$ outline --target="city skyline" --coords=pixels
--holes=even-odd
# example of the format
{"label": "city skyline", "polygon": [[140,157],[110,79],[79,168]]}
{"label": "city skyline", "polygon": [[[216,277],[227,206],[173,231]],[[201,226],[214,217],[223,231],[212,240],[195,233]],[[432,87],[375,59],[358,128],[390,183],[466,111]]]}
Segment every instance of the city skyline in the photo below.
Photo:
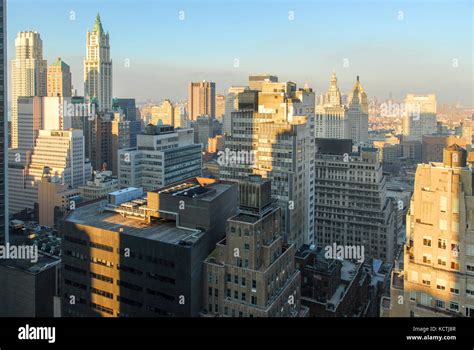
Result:
{"label": "city skyline", "polygon": [[[9,8],[8,60],[12,59],[14,38],[19,31],[33,30],[39,32],[43,41],[44,58],[51,64],[59,56],[71,67],[73,85],[79,95],[83,94],[83,60],[86,53],[85,40],[87,31],[92,29],[97,11],[101,14],[104,29],[110,33],[111,56],[114,63],[114,97],[135,97],[137,101],[170,99],[178,101],[187,97],[187,88],[190,81],[208,80],[216,82],[216,93],[223,93],[232,85],[242,85],[250,73],[269,73],[278,75],[281,81],[292,80],[301,86],[306,82],[319,94],[327,90],[328,78],[332,70],[336,70],[342,94],[349,93],[357,74],[368,91],[368,97],[386,98],[390,95],[399,100],[408,93],[435,93],[441,103],[460,103],[465,106],[472,106],[472,46],[470,40],[472,6],[469,1],[440,1],[424,7],[425,2],[408,3],[396,1],[380,6],[360,1],[330,3],[326,1],[287,2],[283,1],[270,4],[266,1],[256,4],[246,1],[234,1],[224,4],[208,1],[170,3],[166,1],[138,1],[133,8],[123,8],[121,1],[105,2],[69,2],[55,4],[54,8],[44,6],[33,0],[11,1]],[[20,14],[27,9],[40,15],[33,17],[25,28]],[[214,26],[201,25],[213,20]],[[46,10],[52,16],[40,16]],[[332,21],[339,17],[336,26]],[[204,3],[211,6],[199,7]],[[444,83],[438,84],[441,77]],[[347,29],[352,26],[358,30]]]}

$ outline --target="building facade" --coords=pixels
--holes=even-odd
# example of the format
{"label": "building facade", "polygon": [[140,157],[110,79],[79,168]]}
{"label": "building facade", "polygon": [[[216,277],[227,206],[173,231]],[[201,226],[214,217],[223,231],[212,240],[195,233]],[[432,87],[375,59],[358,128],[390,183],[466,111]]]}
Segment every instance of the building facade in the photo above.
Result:
{"label": "building facade", "polygon": [[188,111],[189,120],[196,120],[199,116],[203,115],[207,115],[213,118],[215,117],[215,97],[216,93],[215,88],[215,82],[201,81],[203,82],[192,82],[189,84],[188,95]]}
{"label": "building facade", "polygon": [[301,316],[300,301],[300,273],[295,267],[295,245],[288,245],[284,244],[281,233],[280,209],[275,204],[271,197],[271,185],[269,180],[265,180],[256,175],[251,175],[248,180],[239,183],[239,196],[240,200],[239,213],[227,220],[226,238],[219,242],[214,250],[204,263],[203,314],[207,316],[222,317],[292,317]]}
{"label": "building facade", "polygon": [[110,111],[112,108],[112,61],[110,55],[109,33],[104,32],[99,14],[97,14],[93,30],[87,33],[86,54],[84,61],[84,95],[87,100],[96,102],[100,111]]}
{"label": "building facade", "polygon": [[55,62],[48,67],[47,78],[47,96],[60,97],[71,97],[72,93],[72,81],[70,69],[69,65],[64,62],[60,57]]}

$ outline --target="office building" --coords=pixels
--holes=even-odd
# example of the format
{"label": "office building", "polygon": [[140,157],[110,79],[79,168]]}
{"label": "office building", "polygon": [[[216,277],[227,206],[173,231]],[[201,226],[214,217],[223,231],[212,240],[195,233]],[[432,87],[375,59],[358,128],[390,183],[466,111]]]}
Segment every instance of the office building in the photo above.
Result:
{"label": "office building", "polygon": [[48,67],[47,76],[47,96],[58,97],[72,97],[72,82],[71,73],[69,65],[64,62],[61,58],[57,58],[55,62]]}
{"label": "office building", "polygon": [[94,171],[93,180],[87,181],[85,185],[77,187],[79,191],[81,197],[84,201],[88,201],[95,200],[101,198],[105,198],[108,193],[118,190],[118,179],[112,176],[112,171]]}
{"label": "office building", "polygon": [[365,317],[370,316],[370,293],[369,289],[371,280],[369,274],[365,271],[363,263],[354,260],[342,259],[333,259],[325,257],[326,251],[320,247],[309,246],[303,246],[301,250],[296,253],[296,265],[301,274],[301,303],[308,308],[310,317]]}
{"label": "office building", "polygon": [[84,150],[84,138],[81,130],[40,130],[34,147],[31,153],[25,161],[17,162],[15,160],[16,154],[9,153],[9,181],[8,185],[9,197],[9,212],[12,214],[19,212],[26,208],[33,209],[38,201],[38,183],[41,181],[45,167],[49,167],[49,174],[60,177],[61,183],[65,183],[74,188],[84,184],[90,179],[92,169],[90,163],[85,159]]}
{"label": "office building", "polygon": [[[316,155],[316,170],[314,194],[315,198],[315,228],[317,245],[321,247],[331,246],[335,243],[339,246],[353,246],[364,247],[364,256],[368,258],[377,259],[387,262],[393,261],[396,251],[397,238],[396,227],[396,207],[394,202],[386,195],[386,178],[383,174],[382,167],[377,150],[373,148],[362,148],[357,152],[351,152],[351,145],[347,144],[346,149],[336,154],[331,147],[326,146],[327,153],[323,153],[318,146],[320,140],[316,140],[318,151]],[[340,143],[340,140],[334,139],[333,144]]]}
{"label": "office building", "polygon": [[[148,317],[197,317],[202,310],[204,276],[202,263],[224,236],[226,219],[234,215],[237,207],[237,184],[202,178],[192,178],[146,194],[146,199],[137,191],[138,198],[129,197],[125,203],[102,201],[81,207],[70,213],[60,230],[63,241],[62,270],[62,303],[64,316]],[[70,303],[73,296],[75,303]]]}
{"label": "office building", "polygon": [[16,54],[11,63],[11,94],[12,128],[11,132],[12,138],[11,148],[17,148],[19,135],[18,126],[18,116],[17,101],[18,97],[41,96],[46,96],[47,92],[47,62],[43,58],[43,47],[42,40],[39,33],[30,31],[28,32],[19,32],[15,40],[15,46]]}
{"label": "office building", "polygon": [[293,82],[261,82],[262,91],[258,92],[258,111],[246,108],[231,113],[232,117],[232,134],[225,137],[225,150],[218,159],[220,166],[220,178],[242,181],[252,174],[258,174],[271,180],[272,194],[282,211],[282,227],[284,240],[299,247],[304,244],[312,244],[314,240],[314,118],[314,95],[310,89],[297,90]]}
{"label": "office building", "polygon": [[368,104],[367,95],[359,80],[359,76],[357,76],[356,82],[348,97],[348,108],[347,115],[349,123],[349,138],[351,138],[355,144],[366,144],[368,141]]}
{"label": "office building", "polygon": [[250,75],[249,78],[249,87],[252,91],[253,90],[261,91],[263,82],[268,82],[272,83],[274,82],[278,82],[278,77],[270,74],[257,74],[255,75]]}
{"label": "office building", "polygon": [[42,179],[38,182],[38,224],[49,227],[56,227],[60,220],[65,216],[68,211],[73,210],[80,202],[80,193],[77,188],[73,188],[67,184],[62,182],[58,176],[52,176],[49,172],[49,168],[45,167]]}
{"label": "office building", "polygon": [[2,276],[2,288],[0,288],[0,317],[16,317],[31,318],[40,317],[51,318],[58,315],[59,309],[55,303],[55,300],[59,294],[59,276],[60,258],[47,254],[43,254],[39,253],[37,261],[33,262],[26,259],[0,259],[0,276]]}
{"label": "office building", "polygon": [[271,198],[271,185],[269,180],[265,180],[256,175],[251,175],[248,180],[239,183],[239,213],[227,219],[226,237],[217,244],[216,248],[207,258],[204,263],[203,314],[207,316],[242,317],[294,317],[303,315],[300,305],[300,273],[295,267],[295,244],[289,245],[284,243],[282,238],[280,209]]}
{"label": "office building", "polygon": [[467,160],[467,151],[455,144],[444,149],[442,163],[419,164],[416,171],[414,191],[407,216],[406,233],[406,243],[396,268],[392,274],[390,296],[384,300],[382,316],[399,317],[474,317],[474,235],[473,226],[474,218],[473,175],[474,155],[471,151]]}
{"label": "office building", "polygon": [[467,144],[465,138],[452,135],[423,135],[422,137],[421,154],[421,160],[423,163],[438,162],[438,163],[443,161],[443,150],[447,147],[456,144],[461,147],[466,148]]}
{"label": "office building", "polygon": [[437,111],[437,106],[436,97],[434,94],[422,95],[408,94],[405,99],[405,109],[403,117],[403,131],[404,139],[409,140],[422,141],[422,135],[431,135],[437,133],[437,119],[436,115]]}
{"label": "office building", "polygon": [[111,111],[112,107],[112,61],[110,55],[109,33],[104,32],[99,14],[97,14],[93,30],[87,33],[86,52],[86,56],[84,60],[84,95],[87,101],[96,102],[100,111]]}
{"label": "office building", "polygon": [[115,112],[120,112],[126,117],[124,117],[126,121],[129,121],[130,127],[130,147],[136,147],[136,143],[137,135],[141,133],[142,127],[142,123],[139,116],[139,111],[136,105],[135,99],[129,98],[114,98],[112,107]]}
{"label": "office building", "polygon": [[196,118],[203,115],[207,115],[214,119],[215,115],[215,82],[201,81],[203,82],[192,82],[189,84],[188,95],[188,105],[187,112],[190,120],[192,121],[198,119]]}
{"label": "office building", "polygon": [[[348,108],[342,104],[341,95],[340,91],[337,85],[337,78],[335,72],[333,72],[331,78],[329,88],[325,95],[320,96],[316,107],[315,126],[315,137],[320,138],[351,139],[351,126],[348,117]],[[353,112],[356,114],[360,112],[359,106],[354,101]],[[354,124],[354,131],[357,131],[355,122]],[[359,92],[355,92],[355,95],[358,96]],[[358,83],[354,88],[358,88]],[[359,119],[355,118],[356,122]]]}
{"label": "office building", "polygon": [[138,136],[136,148],[132,148],[119,150],[118,176],[120,188],[131,187],[143,187],[145,191],[150,191],[158,189],[166,185],[193,177],[201,175],[202,162],[201,145],[194,144],[194,134],[193,129],[175,129],[171,126],[156,126],[149,124],[146,128],[145,133]]}

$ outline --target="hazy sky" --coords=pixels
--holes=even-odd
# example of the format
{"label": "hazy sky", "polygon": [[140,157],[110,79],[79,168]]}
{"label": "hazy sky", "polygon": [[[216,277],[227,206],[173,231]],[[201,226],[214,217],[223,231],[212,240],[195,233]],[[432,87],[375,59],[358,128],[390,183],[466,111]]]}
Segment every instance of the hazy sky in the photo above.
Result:
{"label": "hazy sky", "polygon": [[348,93],[358,74],[369,97],[387,98],[390,92],[397,98],[401,98],[407,93],[436,93],[439,102],[458,102],[470,106],[474,106],[473,79],[474,13],[472,0],[418,1],[374,1],[222,0],[162,1],[156,0],[7,0],[8,54],[10,60],[14,51],[14,39],[18,31],[37,30],[43,39],[44,55],[49,65],[59,56],[71,66],[74,86],[81,95],[83,91],[83,58],[85,54],[86,32],[92,28],[96,14],[100,12],[104,29],[110,33],[111,51],[113,61],[114,97],[135,97],[138,101],[170,98],[174,100],[187,98],[187,83],[192,80],[210,80],[216,82],[218,92],[225,92],[230,85],[245,85],[250,73],[270,73],[278,75],[281,81],[292,80],[301,85],[307,82],[319,94],[327,89],[332,69],[336,71],[342,93]]}

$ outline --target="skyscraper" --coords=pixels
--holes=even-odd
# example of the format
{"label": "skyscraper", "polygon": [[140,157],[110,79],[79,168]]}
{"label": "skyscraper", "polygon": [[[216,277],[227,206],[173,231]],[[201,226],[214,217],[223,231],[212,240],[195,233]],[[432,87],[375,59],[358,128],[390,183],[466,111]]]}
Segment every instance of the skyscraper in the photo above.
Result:
{"label": "skyscraper", "polygon": [[69,65],[64,62],[60,57],[55,62],[48,67],[47,78],[47,96],[71,97],[72,93],[72,85],[71,74]]}
{"label": "skyscraper", "polygon": [[7,70],[5,69],[6,55],[6,0],[0,2],[0,36],[1,45],[0,50],[0,123],[0,244],[4,243],[5,240],[8,240],[8,230],[5,229],[8,227],[8,205],[7,188],[8,184],[7,171],[8,133],[8,120],[6,111],[8,110],[7,105],[7,92],[6,88],[7,76]]}
{"label": "skyscraper", "polygon": [[317,151],[315,164],[316,170],[314,195],[315,199],[315,228],[317,244],[323,247],[334,245],[364,247],[364,256],[389,262],[393,261],[396,251],[396,207],[394,202],[387,196],[386,183],[377,149],[369,148],[361,148],[359,152],[351,153],[352,143],[348,140],[338,140],[316,139]]}
{"label": "skyscraper", "polygon": [[[158,191],[150,192],[143,199],[143,192],[125,202],[118,200],[125,190],[109,194],[108,201],[99,201],[76,209],[64,220],[60,231],[62,236],[62,303],[64,316],[149,317],[170,316],[197,317],[202,310],[204,277],[203,270],[203,261],[213,250],[217,242],[224,237],[226,219],[234,215],[237,207],[237,187],[235,183],[202,178],[192,178],[169,186]],[[73,295],[76,303],[70,302]]]}
{"label": "skyscraper", "polygon": [[282,231],[280,209],[271,197],[271,183],[257,175],[251,175],[247,181],[242,181],[239,185],[240,200],[239,213],[227,220],[226,237],[217,244],[216,248],[204,262],[204,285],[203,292],[204,300],[203,305],[205,314],[209,316],[248,317],[294,317],[300,315],[300,273],[295,267],[295,245],[286,245],[282,238]]}
{"label": "skyscraper", "polygon": [[213,118],[215,117],[215,82],[201,81],[203,82],[192,82],[189,84],[188,99],[188,110],[189,120],[196,120],[198,116],[207,115]]}
{"label": "skyscraper", "polygon": [[156,126],[150,124],[146,128],[145,133],[138,136],[136,148],[123,149],[118,151],[118,171],[119,185],[121,188],[133,186],[134,187],[143,187],[145,191],[151,191],[156,190],[166,185],[193,177],[201,175],[202,162],[201,145],[194,143],[194,136],[193,129],[175,129],[171,126],[164,126],[160,125]]}
{"label": "skyscraper", "polygon": [[265,81],[260,84],[261,91],[253,95],[258,102],[242,106],[240,110],[231,113],[231,124],[232,134],[225,139],[225,151],[218,160],[221,178],[243,181],[251,174],[258,174],[271,180],[272,194],[282,211],[282,236],[287,242],[294,243],[298,248],[304,244],[314,244],[314,209],[314,198],[313,194],[314,186],[314,94],[310,89],[296,89],[296,84],[292,82],[275,82]]}
{"label": "skyscraper", "polygon": [[393,271],[392,276],[390,299],[385,302],[384,316],[424,317],[459,316],[474,317],[474,216],[474,185],[473,181],[474,151],[470,152],[466,162],[466,150],[455,144],[446,148],[443,152],[443,162],[418,165],[415,177],[414,191],[407,216],[406,231],[406,242],[404,247],[403,264]]}
{"label": "skyscraper", "polygon": [[42,40],[39,33],[30,31],[28,32],[19,32],[15,41],[16,56],[12,61],[12,76],[11,80],[12,86],[11,102],[12,118],[12,128],[11,132],[12,140],[11,148],[18,148],[18,110],[17,101],[18,97],[33,96],[46,96],[47,90],[46,80],[47,78],[47,62],[43,58],[43,53]]}
{"label": "skyscraper", "polygon": [[337,78],[335,72],[333,72],[331,77],[329,89],[324,95],[320,96],[316,109],[315,124],[315,136],[318,138],[327,138],[346,139],[350,138],[350,126],[348,118],[348,112],[347,107],[342,104],[341,94],[337,84]]}
{"label": "skyscraper", "polygon": [[[9,160],[9,208],[10,214],[16,213],[26,208],[33,208],[38,201],[38,184],[41,180],[44,172],[44,167],[49,167],[51,176],[58,176],[62,182],[67,184],[74,188],[84,184],[90,179],[92,170],[90,164],[86,161],[84,151],[84,138],[81,130],[40,130],[33,150],[26,160],[21,162],[16,162],[12,159]],[[15,158],[15,154],[10,154],[11,158]]]}
{"label": "skyscraper", "polygon": [[423,95],[407,94],[405,101],[405,105],[403,119],[403,131],[404,139],[422,142],[422,136],[426,135],[437,134],[437,119],[436,115],[437,111],[437,107],[436,96],[433,94]]}
{"label": "skyscraper", "polygon": [[349,135],[353,142],[357,144],[361,143],[363,144],[368,141],[368,106],[367,95],[364,90],[359,80],[359,76],[357,76],[357,80],[353,88],[348,97],[348,116],[350,135]]}
{"label": "skyscraper", "polygon": [[87,99],[96,101],[98,105],[99,110],[103,111],[107,110],[111,110],[112,104],[112,61],[110,56],[109,33],[104,32],[99,14],[97,14],[93,30],[87,33],[87,49],[86,56],[84,60],[84,94]]}

